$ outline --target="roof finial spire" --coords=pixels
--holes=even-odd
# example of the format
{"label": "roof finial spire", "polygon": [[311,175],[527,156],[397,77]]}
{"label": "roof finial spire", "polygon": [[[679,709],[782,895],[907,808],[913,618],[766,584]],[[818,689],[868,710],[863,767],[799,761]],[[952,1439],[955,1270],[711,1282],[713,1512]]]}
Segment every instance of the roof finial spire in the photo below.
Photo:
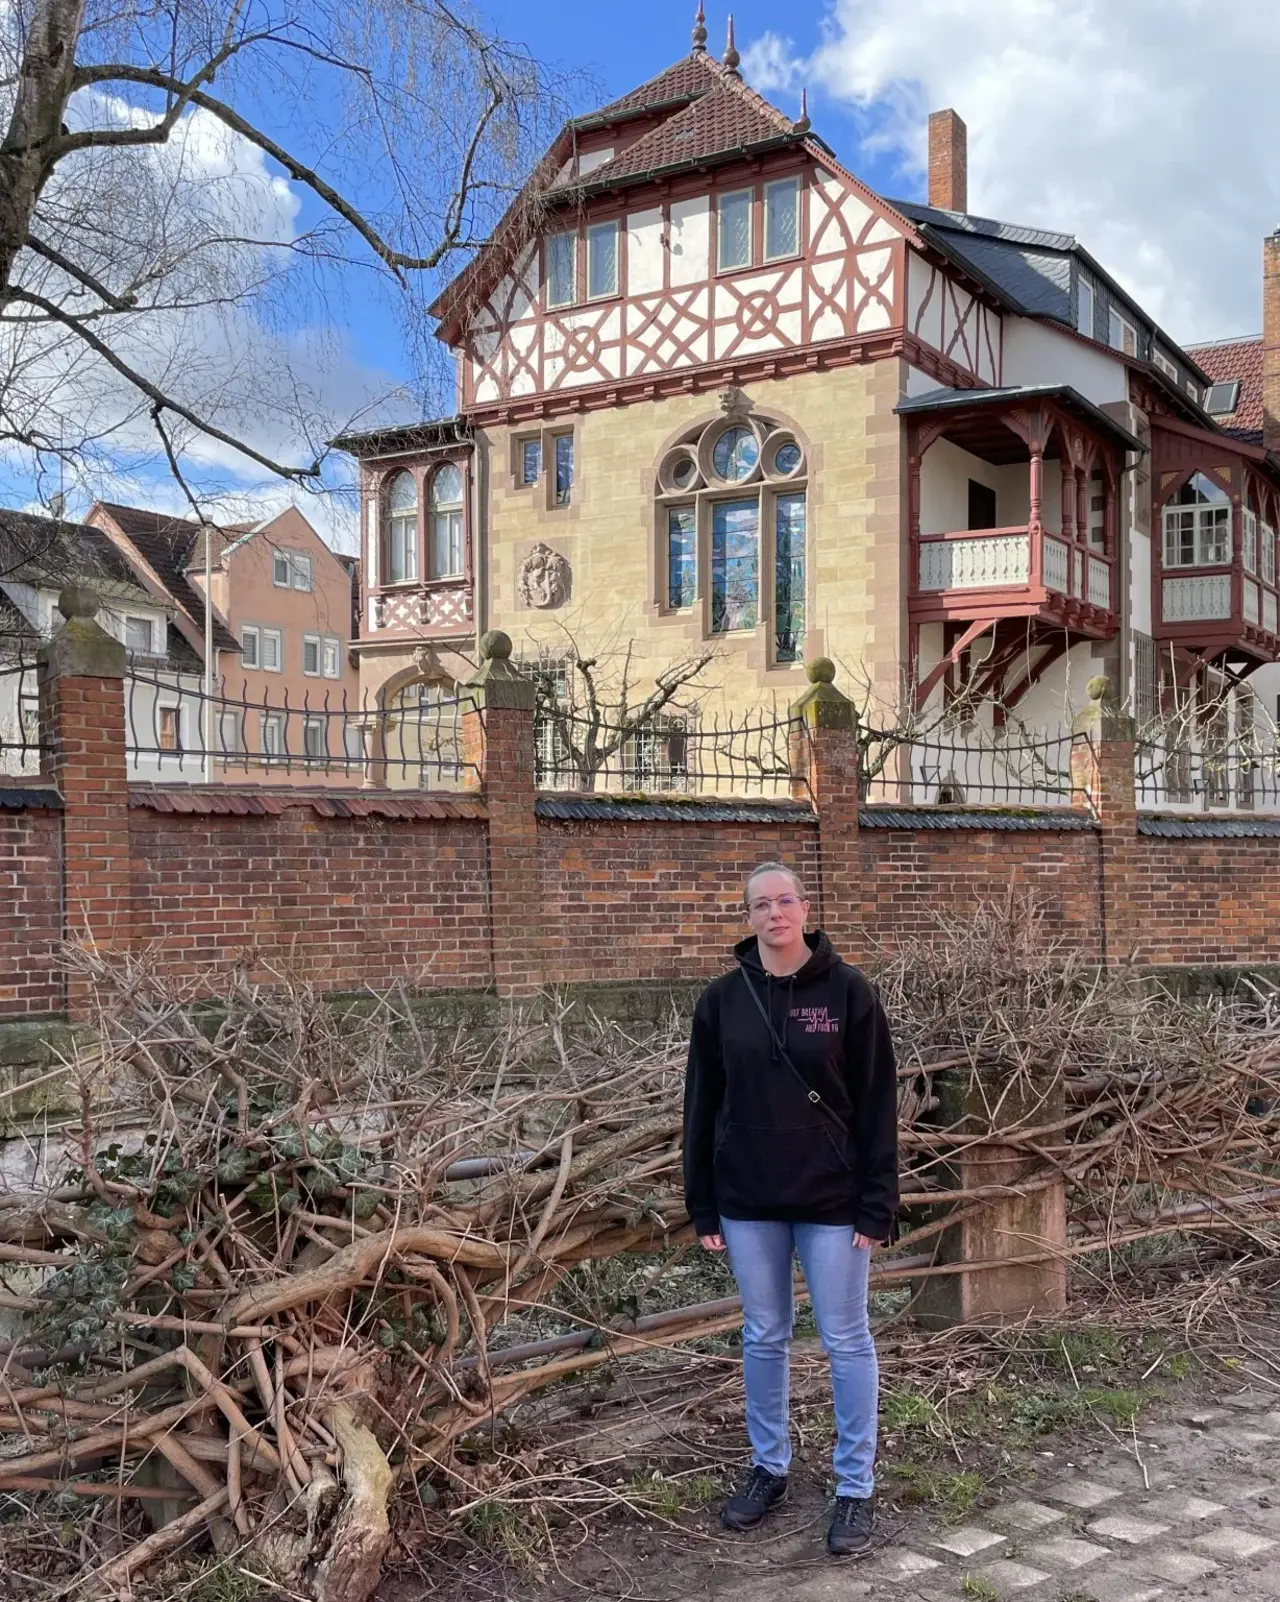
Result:
{"label": "roof finial spire", "polygon": [[793,124],[793,132],[800,134],[807,133],[812,125],[809,115],[807,99],[807,87],[803,87],[799,119]]}
{"label": "roof finial spire", "polygon": [[723,60],[724,76],[740,81],[741,75],[739,71],[740,56],[735,44],[733,17],[731,13],[728,17],[727,30],[727,40]]}
{"label": "roof finial spire", "polygon": [[705,24],[705,11],[701,0],[699,0],[692,35],[692,55],[701,56],[706,54],[706,49],[708,34]]}

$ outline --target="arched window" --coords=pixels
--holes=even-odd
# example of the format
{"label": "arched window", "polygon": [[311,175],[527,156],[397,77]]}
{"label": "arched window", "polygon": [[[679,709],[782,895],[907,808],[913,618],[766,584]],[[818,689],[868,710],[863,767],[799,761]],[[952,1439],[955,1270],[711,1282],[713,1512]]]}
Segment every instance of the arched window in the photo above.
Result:
{"label": "arched window", "polygon": [[434,578],[460,577],[464,572],[463,541],[463,476],[458,464],[446,463],[437,470],[432,478],[430,492],[431,520],[430,575]]}
{"label": "arched window", "polygon": [[802,445],[787,426],[755,414],[745,419],[719,419],[695,429],[668,450],[659,465],[657,478],[659,605],[670,614],[703,606],[703,632],[714,634],[756,630],[762,620],[769,620],[770,661],[780,665],[803,660],[806,586],[807,463]]}
{"label": "arched window", "polygon": [[1229,496],[1213,480],[1202,474],[1195,474],[1166,506],[1163,513],[1163,536],[1164,564],[1165,568],[1223,566],[1231,561],[1231,538],[1232,508]]}
{"label": "arched window", "polygon": [[411,582],[418,577],[418,510],[416,481],[410,472],[402,471],[393,478],[388,486],[386,500],[387,536],[387,583]]}

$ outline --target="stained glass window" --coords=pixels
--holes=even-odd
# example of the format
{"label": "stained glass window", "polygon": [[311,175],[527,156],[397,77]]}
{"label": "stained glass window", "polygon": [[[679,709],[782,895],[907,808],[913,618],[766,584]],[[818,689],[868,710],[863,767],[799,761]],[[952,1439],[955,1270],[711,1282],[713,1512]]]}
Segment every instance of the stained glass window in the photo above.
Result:
{"label": "stained glass window", "polygon": [[713,465],[717,474],[726,481],[737,482],[746,478],[754,468],[759,456],[759,445],[753,432],[744,426],[738,425],[726,429],[717,439],[713,452]]}
{"label": "stained glass window", "polygon": [[795,662],[802,658],[805,611],[805,555],[806,503],[803,493],[778,497],[775,504],[775,655],[777,662]]}
{"label": "stained glass window", "polygon": [[759,501],[754,499],[747,501],[721,502],[714,505],[712,515],[711,561],[711,625],[714,632],[727,632],[754,628],[758,620],[759,604]]}
{"label": "stained glass window", "polygon": [[798,248],[799,179],[793,177],[765,185],[765,260],[771,260],[795,254]]}
{"label": "stained glass window", "polygon": [[668,606],[673,609],[689,608],[694,603],[696,587],[696,550],[695,511],[692,506],[670,508],[668,514]]}
{"label": "stained glass window", "polygon": [[720,269],[743,267],[751,264],[751,209],[752,195],[749,189],[720,196],[718,204],[718,237],[717,264]]}
{"label": "stained glass window", "polygon": [[776,471],[781,474],[789,475],[795,472],[801,461],[801,452],[799,446],[793,442],[787,442],[778,447],[774,458]]}

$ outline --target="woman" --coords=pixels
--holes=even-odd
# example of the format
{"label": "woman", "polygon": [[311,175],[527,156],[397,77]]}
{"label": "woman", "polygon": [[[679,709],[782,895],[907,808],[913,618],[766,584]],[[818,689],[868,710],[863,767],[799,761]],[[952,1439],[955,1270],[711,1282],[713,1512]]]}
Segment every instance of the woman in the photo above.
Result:
{"label": "woman", "polygon": [[788,1357],[793,1322],[793,1256],[798,1253],[831,1372],[837,1435],[834,1457],[836,1503],[826,1542],[833,1556],[867,1551],[873,1530],[878,1371],[866,1306],[871,1246],[889,1238],[898,1204],[896,1070],[886,1017],[868,981],[836,955],[823,932],[805,933],[809,902],[797,874],[779,862],[766,862],[751,872],[744,891],[751,936],[734,947],[739,968],[709,985],[695,1009],[685,1086],[684,1169],[687,1208],[704,1249],[727,1251],[744,1305],[743,1357],[747,1428],[754,1456],[750,1475],[722,1509],[722,1523],[733,1530],[753,1529],[785,1497],[789,1464]]}

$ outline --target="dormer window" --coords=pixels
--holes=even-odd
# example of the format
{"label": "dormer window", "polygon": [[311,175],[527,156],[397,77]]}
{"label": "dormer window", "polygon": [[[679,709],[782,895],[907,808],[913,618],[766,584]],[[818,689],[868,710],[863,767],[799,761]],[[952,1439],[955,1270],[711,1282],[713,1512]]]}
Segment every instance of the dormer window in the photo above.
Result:
{"label": "dormer window", "polygon": [[1210,416],[1223,416],[1232,414],[1237,408],[1241,383],[1238,379],[1214,382],[1208,389],[1204,403],[1204,409]]}
{"label": "dormer window", "polygon": [[1135,358],[1138,354],[1138,338],[1136,328],[1113,306],[1109,313],[1109,343],[1115,349]]}
{"label": "dormer window", "polygon": [[403,471],[394,476],[387,490],[387,583],[413,582],[417,577],[417,543],[418,511],[416,482],[411,472]]}

